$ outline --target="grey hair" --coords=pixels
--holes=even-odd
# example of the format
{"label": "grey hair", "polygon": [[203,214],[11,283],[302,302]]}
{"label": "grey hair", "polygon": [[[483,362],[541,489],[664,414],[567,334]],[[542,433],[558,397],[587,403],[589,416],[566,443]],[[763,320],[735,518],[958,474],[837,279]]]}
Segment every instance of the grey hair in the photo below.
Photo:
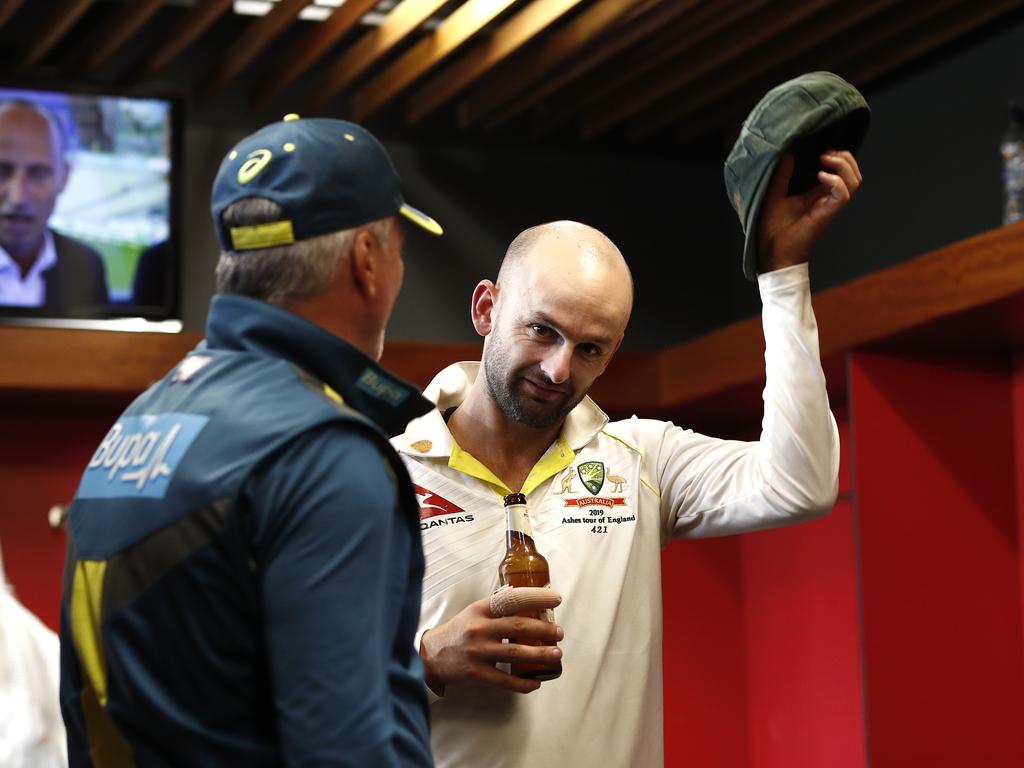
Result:
{"label": "grey hair", "polygon": [[24,109],[35,112],[47,121],[53,134],[57,139],[59,147],[58,156],[66,163],[66,156],[70,148],[70,139],[68,130],[63,121],[54,110],[45,105],[23,98],[11,98],[0,101],[0,111],[7,109]]}
{"label": "grey hair", "polygon": [[[336,277],[340,265],[348,258],[358,229],[367,229],[376,237],[382,248],[387,249],[391,232],[387,218],[368,223],[359,227],[312,237],[286,245],[247,251],[222,251],[216,269],[216,292],[243,294],[279,306],[315,296],[325,291]],[[222,214],[222,220],[227,227],[252,226],[279,221],[287,217],[280,205],[266,198],[247,198],[231,204]]]}

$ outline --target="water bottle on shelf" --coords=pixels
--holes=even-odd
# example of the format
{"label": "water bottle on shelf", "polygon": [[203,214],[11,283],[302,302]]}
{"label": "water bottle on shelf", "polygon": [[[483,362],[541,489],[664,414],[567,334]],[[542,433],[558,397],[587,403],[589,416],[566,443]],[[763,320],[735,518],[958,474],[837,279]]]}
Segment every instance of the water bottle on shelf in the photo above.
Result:
{"label": "water bottle on shelf", "polygon": [[1010,224],[1024,219],[1024,108],[1012,101],[1009,105],[1009,126],[1001,144],[1001,149],[1004,165],[1004,188],[1005,202],[1003,224]]}

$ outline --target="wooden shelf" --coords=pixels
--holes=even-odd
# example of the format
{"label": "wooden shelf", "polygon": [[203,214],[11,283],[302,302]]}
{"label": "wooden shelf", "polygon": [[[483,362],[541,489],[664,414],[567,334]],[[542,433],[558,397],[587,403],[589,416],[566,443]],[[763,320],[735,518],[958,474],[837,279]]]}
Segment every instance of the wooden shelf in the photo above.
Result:
{"label": "wooden shelf", "polygon": [[[813,302],[820,330],[822,355],[831,384],[842,395],[841,359],[848,350],[874,345],[930,348],[955,344],[959,349],[1018,348],[1024,340],[1024,222],[993,230],[816,295]],[[660,352],[620,352],[591,394],[609,413],[685,417],[706,423],[745,413],[738,403],[759,403],[758,393],[763,383],[763,339],[759,317],[753,317]],[[0,393],[59,393],[131,396],[157,379],[201,339],[198,333],[167,334],[4,327],[0,327],[0,344],[5,360],[0,369]],[[401,341],[387,343],[382,363],[401,376],[423,387],[435,372],[453,361],[479,358],[479,344],[438,344]]]}
{"label": "wooden shelf", "polygon": [[162,377],[171,366],[200,341],[200,335],[193,333],[171,334],[1,326],[0,331],[0,349],[4,350],[5,362],[0,368],[0,391],[115,395],[135,395]]}
{"label": "wooden shelf", "polygon": [[[0,349],[4,350],[5,363],[0,368],[0,393],[21,393],[117,396],[132,396],[139,393],[163,375],[202,339],[201,333],[170,334],[0,326]],[[400,341],[386,343],[384,363],[399,375],[424,386],[438,369],[453,361],[479,358],[480,346],[471,344],[426,344]]]}
{"label": "wooden shelf", "polygon": [[[914,330],[927,338],[927,326],[982,308],[1024,301],[1024,222],[993,230],[815,295],[813,305],[819,328],[821,356],[825,360],[849,350],[898,338],[912,345]],[[656,401],[663,408],[678,407],[736,387],[764,380],[763,341],[760,317],[754,317],[658,353],[658,384]],[[1009,344],[1020,338],[1023,327],[1003,326]],[[997,329],[989,329],[984,335],[989,343]]]}
{"label": "wooden shelf", "polygon": [[[33,397],[71,396],[76,400],[86,397],[118,403],[141,392],[164,374],[202,339],[199,333],[170,334],[0,326],[0,349],[4,350],[4,363],[0,368],[0,399],[22,402]],[[480,359],[481,345],[465,343],[424,343],[405,341],[386,342],[382,363],[399,376],[424,387],[440,369],[453,362]],[[656,379],[654,372],[656,357],[653,353],[623,351],[593,393],[611,408],[620,411],[652,401]]]}

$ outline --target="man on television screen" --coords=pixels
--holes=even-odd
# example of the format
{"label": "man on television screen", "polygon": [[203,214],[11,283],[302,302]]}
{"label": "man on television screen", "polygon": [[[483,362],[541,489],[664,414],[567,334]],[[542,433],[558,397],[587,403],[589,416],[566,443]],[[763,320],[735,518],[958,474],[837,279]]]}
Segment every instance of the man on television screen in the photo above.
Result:
{"label": "man on television screen", "polygon": [[65,188],[70,170],[66,157],[66,141],[59,122],[49,111],[28,101],[10,101],[0,104],[0,306],[36,307],[62,314],[108,303],[104,264],[98,253],[87,245],[51,230],[48,225],[57,198]]}

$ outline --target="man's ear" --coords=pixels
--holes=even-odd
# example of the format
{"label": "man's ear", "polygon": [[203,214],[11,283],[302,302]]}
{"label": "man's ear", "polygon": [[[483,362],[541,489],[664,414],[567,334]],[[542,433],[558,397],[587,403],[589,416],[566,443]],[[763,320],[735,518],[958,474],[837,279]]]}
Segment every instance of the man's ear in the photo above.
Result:
{"label": "man's ear", "polygon": [[481,336],[487,336],[493,328],[493,316],[498,296],[498,288],[491,280],[482,280],[477,285],[473,292],[471,304],[471,319],[476,332]]}
{"label": "man's ear", "polygon": [[371,300],[377,296],[380,275],[380,265],[378,259],[378,245],[376,239],[371,232],[365,229],[358,229],[355,234],[348,260],[354,288],[365,298]]}

